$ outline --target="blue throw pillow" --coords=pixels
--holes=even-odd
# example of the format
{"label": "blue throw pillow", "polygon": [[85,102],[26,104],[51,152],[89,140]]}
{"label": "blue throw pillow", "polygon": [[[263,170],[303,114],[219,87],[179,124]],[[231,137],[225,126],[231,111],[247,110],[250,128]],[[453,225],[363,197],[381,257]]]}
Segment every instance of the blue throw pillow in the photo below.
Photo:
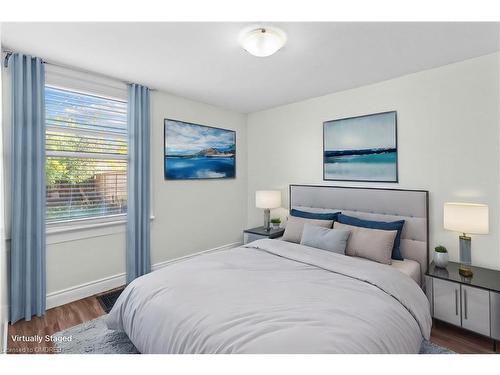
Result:
{"label": "blue throw pillow", "polygon": [[289,212],[291,216],[299,217],[308,219],[323,220],[330,220],[337,221],[338,215],[339,217],[340,212],[324,212],[320,213],[303,211],[295,209],[293,209]]}
{"label": "blue throw pillow", "polygon": [[349,216],[343,214],[339,214],[337,221],[340,223],[354,226],[374,229],[387,230],[397,230],[397,234],[394,241],[391,258],[397,260],[404,260],[401,254],[400,249],[401,232],[405,222],[405,220],[401,220],[392,222],[386,222],[367,220],[357,218]]}

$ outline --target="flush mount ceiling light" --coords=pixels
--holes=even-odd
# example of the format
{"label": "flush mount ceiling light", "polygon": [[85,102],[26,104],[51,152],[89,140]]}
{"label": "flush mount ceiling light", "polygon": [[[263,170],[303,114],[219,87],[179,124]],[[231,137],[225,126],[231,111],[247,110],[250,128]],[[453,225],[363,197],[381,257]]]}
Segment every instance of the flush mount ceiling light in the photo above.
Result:
{"label": "flush mount ceiling light", "polygon": [[285,33],[280,29],[273,27],[260,27],[242,31],[240,37],[240,44],[246,51],[255,56],[260,57],[264,57],[271,56],[285,45],[287,38]]}

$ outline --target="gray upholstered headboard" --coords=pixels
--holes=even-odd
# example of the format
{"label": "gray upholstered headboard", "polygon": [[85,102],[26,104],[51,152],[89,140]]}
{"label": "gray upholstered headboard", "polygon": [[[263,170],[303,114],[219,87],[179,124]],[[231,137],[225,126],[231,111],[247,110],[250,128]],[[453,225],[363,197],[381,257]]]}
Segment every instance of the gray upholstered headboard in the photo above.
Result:
{"label": "gray upholstered headboard", "polygon": [[401,251],[404,258],[414,260],[420,263],[422,275],[426,273],[429,263],[428,249],[429,243],[428,191],[420,190],[412,190],[373,188],[326,186],[302,185],[290,185],[289,198],[290,208],[301,208],[319,212],[326,210],[336,210],[341,211],[347,215],[369,220],[392,221],[404,219],[405,223],[401,237]]}

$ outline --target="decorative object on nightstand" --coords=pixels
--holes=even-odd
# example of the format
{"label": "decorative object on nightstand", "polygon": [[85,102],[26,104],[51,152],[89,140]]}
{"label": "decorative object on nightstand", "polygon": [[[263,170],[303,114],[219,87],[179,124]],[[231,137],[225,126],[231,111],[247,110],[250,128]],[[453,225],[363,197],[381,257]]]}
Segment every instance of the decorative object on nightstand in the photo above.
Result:
{"label": "decorative object on nightstand", "polygon": [[279,229],[281,223],[281,219],[279,218],[272,218],[270,221],[273,229]]}
{"label": "decorative object on nightstand", "polygon": [[465,277],[473,277],[473,272],[471,266],[471,238],[466,234],[488,234],[489,230],[489,215],[488,206],[484,204],[458,203],[448,202],[444,204],[444,229],[463,233],[459,238],[459,257],[460,261],[459,274]]}
{"label": "decorative object on nightstand", "polygon": [[256,207],[259,208],[264,209],[264,226],[265,230],[270,231],[270,209],[277,208],[281,206],[281,191],[273,190],[262,190],[260,191],[256,191]]}
{"label": "decorative object on nightstand", "polygon": [[434,257],[433,257],[435,265],[439,268],[446,268],[447,265],[449,260],[449,256],[447,250],[444,246],[436,246],[434,250]]}
{"label": "decorative object on nightstand", "polygon": [[282,236],[284,232],[284,228],[280,228],[267,230],[263,227],[257,227],[253,228],[244,230],[244,244],[260,239],[274,239]]}

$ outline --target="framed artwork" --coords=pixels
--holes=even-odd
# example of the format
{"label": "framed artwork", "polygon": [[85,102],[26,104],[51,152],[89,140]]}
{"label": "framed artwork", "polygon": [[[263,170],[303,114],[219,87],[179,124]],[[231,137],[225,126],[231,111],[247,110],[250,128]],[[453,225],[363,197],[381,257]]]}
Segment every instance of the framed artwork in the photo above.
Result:
{"label": "framed artwork", "polygon": [[397,133],[397,115],[396,111],[387,112],[328,121],[323,123],[323,180],[333,180],[379,182],[398,182]]}
{"label": "framed artwork", "polygon": [[169,119],[164,119],[164,179],[171,180],[212,179],[220,179],[235,178],[236,158],[236,135],[235,131]]}

